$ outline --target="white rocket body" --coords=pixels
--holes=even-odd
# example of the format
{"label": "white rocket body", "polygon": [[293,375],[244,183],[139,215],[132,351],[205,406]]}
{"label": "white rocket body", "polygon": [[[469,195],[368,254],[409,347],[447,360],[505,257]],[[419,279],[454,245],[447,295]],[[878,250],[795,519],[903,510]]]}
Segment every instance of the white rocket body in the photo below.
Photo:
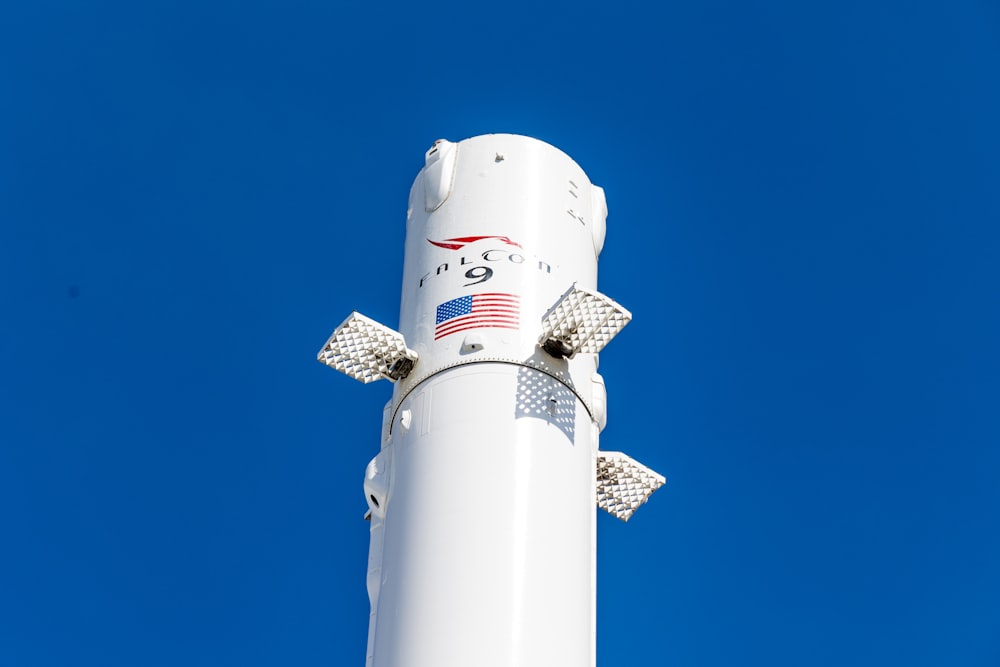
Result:
{"label": "white rocket body", "polygon": [[429,150],[409,196],[399,331],[418,358],[408,375],[398,380],[383,416],[381,450],[366,470],[365,487],[372,522],[367,584],[371,605],[367,659],[368,667],[514,667],[591,666],[595,664],[595,579],[598,434],[605,422],[606,397],[595,354],[552,355],[539,345],[540,321],[571,285],[596,290],[597,260],[604,238],[606,210],[604,194],[566,154],[541,141],[516,135],[485,135],[455,143],[439,141]]}

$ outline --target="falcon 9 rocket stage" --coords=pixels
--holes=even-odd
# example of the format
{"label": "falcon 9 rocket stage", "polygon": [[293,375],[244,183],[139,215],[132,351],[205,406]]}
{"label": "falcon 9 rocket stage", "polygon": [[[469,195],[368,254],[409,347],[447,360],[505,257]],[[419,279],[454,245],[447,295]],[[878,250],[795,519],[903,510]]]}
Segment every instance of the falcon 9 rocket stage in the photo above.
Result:
{"label": "falcon 9 rocket stage", "polygon": [[596,354],[630,321],[631,313],[596,290],[598,256],[605,240],[605,195],[570,157],[541,140],[497,133],[456,142],[438,141],[429,149],[409,195],[399,328],[398,332],[354,312],[339,326],[318,355],[320,361],[365,383],[386,377],[395,384],[382,416],[381,449],[365,470],[364,487],[371,522],[367,585],[371,605],[367,653],[367,667],[517,667],[590,666],[595,664],[596,505],[625,520],[666,480],[622,453],[598,450],[599,433],[606,423],[606,394]]}

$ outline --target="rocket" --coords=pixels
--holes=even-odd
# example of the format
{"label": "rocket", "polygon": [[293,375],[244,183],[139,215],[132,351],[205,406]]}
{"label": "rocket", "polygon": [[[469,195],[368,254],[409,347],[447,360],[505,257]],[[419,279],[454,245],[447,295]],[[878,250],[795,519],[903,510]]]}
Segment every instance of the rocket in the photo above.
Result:
{"label": "rocket", "polygon": [[631,320],[631,312],[597,290],[597,261],[605,239],[607,212],[604,193],[569,156],[547,143],[525,136],[494,133],[454,142],[435,141],[409,193],[399,327],[397,331],[355,312],[339,325],[317,356],[321,362],[365,383],[385,378],[393,383],[392,396],[383,410],[380,449],[365,469],[363,486],[371,525],[367,585],[370,605],[366,667],[513,667],[593,666],[596,661],[596,506],[625,521],[666,479],[621,452],[599,450],[599,434],[607,422],[607,394],[598,369],[598,353]]}

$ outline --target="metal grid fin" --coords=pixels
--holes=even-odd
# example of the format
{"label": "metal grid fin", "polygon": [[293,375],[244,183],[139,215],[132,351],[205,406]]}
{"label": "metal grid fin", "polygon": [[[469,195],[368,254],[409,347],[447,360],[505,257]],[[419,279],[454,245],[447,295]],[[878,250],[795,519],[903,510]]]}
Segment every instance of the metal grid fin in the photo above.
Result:
{"label": "metal grid fin", "polygon": [[[318,361],[364,383],[368,383],[384,378],[395,380],[403,376],[417,359],[417,353],[407,348],[403,335],[355,311],[338,327],[317,355]],[[406,369],[400,374],[399,368]]]}
{"label": "metal grid fin", "polygon": [[665,484],[666,478],[621,452],[602,451],[598,452],[596,466],[597,506],[623,521],[628,521],[638,507],[646,502],[651,494]]}
{"label": "metal grid fin", "polygon": [[606,296],[597,292],[578,287],[574,284],[542,318],[542,334],[538,342],[543,345],[548,341],[553,339],[566,344],[571,351],[567,356],[571,357],[580,352],[596,354],[600,352],[614,336],[618,334],[631,319],[631,313],[613,300]]}

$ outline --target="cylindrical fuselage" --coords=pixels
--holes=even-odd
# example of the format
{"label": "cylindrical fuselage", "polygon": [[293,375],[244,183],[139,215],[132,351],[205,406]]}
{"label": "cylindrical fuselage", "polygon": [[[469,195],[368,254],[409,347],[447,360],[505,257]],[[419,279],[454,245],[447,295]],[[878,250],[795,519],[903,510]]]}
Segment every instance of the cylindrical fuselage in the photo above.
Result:
{"label": "cylindrical fuselage", "polygon": [[420,356],[410,375],[396,384],[384,417],[381,452],[367,469],[365,487],[373,514],[368,584],[372,605],[367,662],[375,667],[588,666],[594,664],[595,460],[606,398],[594,354],[558,360],[537,347],[542,316],[573,283],[594,290],[606,214],[603,193],[568,156],[539,140],[513,135],[484,135],[457,143],[439,142],[431,149],[410,193],[399,331]]}

